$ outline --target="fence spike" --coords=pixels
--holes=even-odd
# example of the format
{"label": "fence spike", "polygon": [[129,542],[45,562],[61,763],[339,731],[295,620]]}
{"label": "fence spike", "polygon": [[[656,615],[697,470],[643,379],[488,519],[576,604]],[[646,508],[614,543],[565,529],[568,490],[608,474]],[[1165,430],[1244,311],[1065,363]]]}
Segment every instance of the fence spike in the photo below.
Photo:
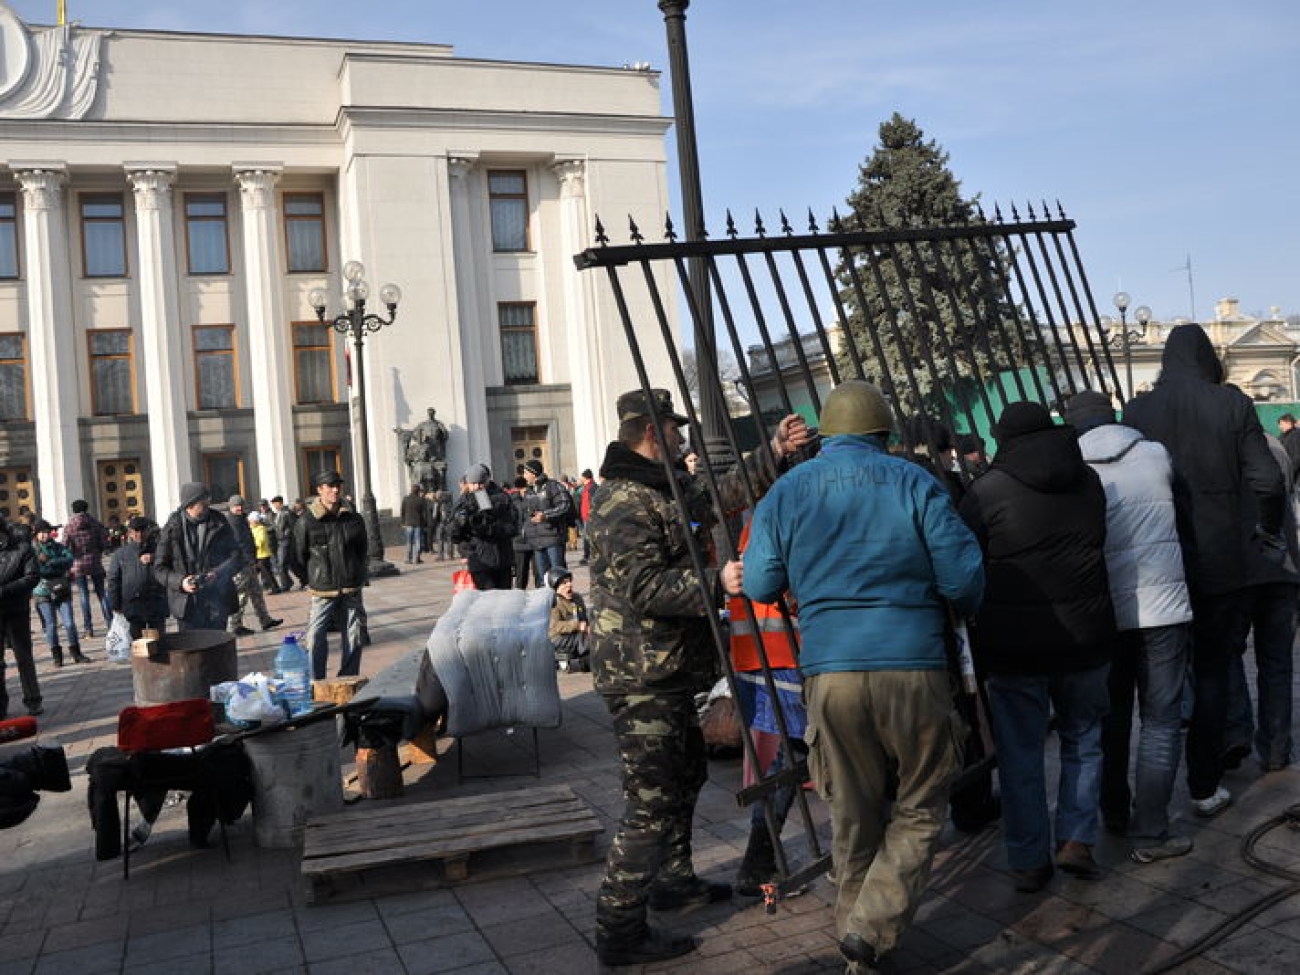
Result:
{"label": "fence spike", "polygon": [[609,241],[606,230],[598,213],[595,216],[595,242],[602,247],[607,246]]}
{"label": "fence spike", "polygon": [[726,211],[726,235],[731,239],[736,239],[739,233],[735,223],[734,217],[732,211],[728,208]]}
{"label": "fence spike", "polygon": [[1013,200],[1009,205],[1013,221],[1017,222],[1021,221],[1020,220],[1019,212]]}
{"label": "fence spike", "polygon": [[981,202],[977,200],[976,203],[976,211],[977,211],[980,223],[988,223],[988,219]]}
{"label": "fence spike", "polygon": [[1001,209],[999,204],[995,203],[994,206],[994,213],[996,222],[1000,224],[1005,222]]}
{"label": "fence spike", "polygon": [[664,235],[666,240],[670,242],[676,242],[677,236],[671,214],[665,213]]}
{"label": "fence spike", "polygon": [[756,207],[754,214],[754,223],[756,236],[760,237],[765,237],[765,229],[761,215]]}
{"label": "fence spike", "polygon": [[1063,220],[1067,219],[1066,213],[1064,210],[1060,200],[1057,197],[1056,203],[1058,214],[1060,219]]}
{"label": "fence spike", "polygon": [[783,209],[779,209],[779,213],[781,224],[781,228],[784,235],[789,236],[793,236],[793,230],[788,220],[787,216]]}
{"label": "fence spike", "polygon": [[830,223],[830,229],[832,233],[838,233],[842,232],[843,222],[838,212],[838,207],[833,207]]}
{"label": "fence spike", "polygon": [[818,224],[811,206],[808,210],[808,229],[810,234],[817,235],[819,232]]}
{"label": "fence spike", "polygon": [[629,213],[629,231],[631,240],[637,244],[643,243],[643,237],[633,217]]}
{"label": "fence spike", "polygon": [[1032,201],[1026,201],[1026,210],[1029,221],[1035,221],[1037,218],[1035,210]]}

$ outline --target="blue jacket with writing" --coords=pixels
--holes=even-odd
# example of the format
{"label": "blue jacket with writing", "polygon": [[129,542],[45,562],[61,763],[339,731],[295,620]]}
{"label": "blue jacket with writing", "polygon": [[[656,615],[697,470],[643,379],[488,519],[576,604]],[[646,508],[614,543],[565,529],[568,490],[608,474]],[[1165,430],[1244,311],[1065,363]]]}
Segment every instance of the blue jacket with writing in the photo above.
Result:
{"label": "blue jacket with writing", "polygon": [[945,489],[925,468],[884,452],[879,436],[844,435],[827,438],[819,455],[783,476],[757,507],[744,560],[744,591],[753,601],[771,602],[788,589],[797,601],[802,644],[799,663],[805,675],[844,671],[941,669],[944,665],[945,600],[952,601],[960,614],[969,615],[977,609],[985,586],[981,552],[976,538],[957,515]]}

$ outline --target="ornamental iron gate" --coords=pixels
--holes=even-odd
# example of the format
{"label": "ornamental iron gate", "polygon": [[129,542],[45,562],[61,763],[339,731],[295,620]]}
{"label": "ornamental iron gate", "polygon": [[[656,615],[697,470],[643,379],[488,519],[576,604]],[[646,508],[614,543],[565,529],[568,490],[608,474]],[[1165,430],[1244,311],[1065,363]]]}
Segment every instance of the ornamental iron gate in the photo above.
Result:
{"label": "ornamental iron gate", "polygon": [[[959,226],[864,228],[833,216],[825,233],[810,212],[806,232],[797,234],[782,212],[779,235],[769,236],[758,213],[752,237],[742,237],[728,212],[725,240],[678,241],[670,218],[663,243],[647,243],[635,222],[629,221],[630,245],[613,246],[597,217],[595,246],[573,257],[579,270],[604,269],[642,389],[668,386],[690,423],[690,436],[718,523],[712,547],[718,562],[738,557],[738,526],[721,505],[718,475],[754,436],[771,463],[770,439],[780,418],[805,403],[818,416],[827,389],[849,378],[876,382],[893,405],[899,449],[932,468],[956,495],[977,472],[955,444],[956,435],[988,432],[1007,403],[1031,399],[1059,411],[1070,395],[1091,388],[1122,402],[1123,394],[1105,326],[1101,322],[1073,236],[1076,223],[1043,204],[1039,215],[1031,204],[1024,219],[1016,207]],[[777,896],[795,891],[830,867],[802,788],[809,770],[798,761],[736,793],[740,805],[762,802],[778,859]],[[994,760],[980,688],[954,640],[952,660],[959,706],[974,728],[966,766],[954,792],[986,780]],[[811,856],[809,863],[792,871],[772,813],[771,796],[782,785],[793,785]],[[705,431],[701,420],[708,407],[725,402],[718,349],[730,349],[751,414],[739,419],[714,406],[717,430]],[[692,325],[697,381],[689,384],[680,343],[668,311],[676,278]],[[739,701],[726,626],[717,614],[708,615],[709,628],[735,701]],[[713,556],[708,543],[688,533],[691,563],[702,577]],[[757,639],[764,687],[774,701],[780,699],[766,653]],[[649,375],[647,360],[663,350],[673,378]],[[784,754],[793,756],[785,715],[774,708]],[[675,503],[685,512],[683,488],[670,473],[674,459],[664,458]],[[784,601],[779,606],[784,633],[794,644],[796,626]],[[748,732],[741,744],[754,770],[763,771]],[[739,465],[748,507],[756,505],[759,494]],[[647,300],[653,317],[636,321],[629,308]],[[744,601],[749,633],[762,632],[750,602]],[[654,426],[662,438],[662,418],[648,396]]]}

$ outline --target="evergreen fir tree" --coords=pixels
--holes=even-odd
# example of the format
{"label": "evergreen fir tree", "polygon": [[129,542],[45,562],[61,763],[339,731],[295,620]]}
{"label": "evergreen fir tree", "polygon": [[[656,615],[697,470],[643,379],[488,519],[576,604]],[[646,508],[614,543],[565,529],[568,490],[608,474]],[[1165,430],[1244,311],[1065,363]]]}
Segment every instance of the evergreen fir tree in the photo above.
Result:
{"label": "evergreen fir tree", "polygon": [[[873,376],[887,391],[892,377],[900,411],[938,416],[937,397],[956,393],[967,402],[974,402],[973,384],[977,374],[987,382],[999,371],[1026,359],[1014,346],[1013,310],[1006,300],[1005,277],[1009,264],[1007,254],[987,242],[955,241],[884,245],[871,254],[857,248],[852,255],[860,291],[846,262],[838,272],[851,335],[866,359],[874,365],[877,359],[868,324],[873,326],[883,348],[890,378]],[[840,225],[844,231],[961,226],[978,220],[976,199],[962,196],[960,183],[948,168],[948,154],[933,140],[927,140],[917,123],[896,113],[879,127],[879,144],[860,169],[859,184],[847,201],[851,216]],[[909,367],[922,396],[918,402],[908,378]]]}

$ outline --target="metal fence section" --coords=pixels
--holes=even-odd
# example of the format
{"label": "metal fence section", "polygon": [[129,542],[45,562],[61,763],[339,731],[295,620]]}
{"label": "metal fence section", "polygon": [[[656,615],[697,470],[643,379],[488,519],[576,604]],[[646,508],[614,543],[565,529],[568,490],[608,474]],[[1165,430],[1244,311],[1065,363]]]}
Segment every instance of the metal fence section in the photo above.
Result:
{"label": "metal fence section", "polygon": [[[708,566],[738,557],[738,520],[721,503],[719,473],[757,433],[759,450],[770,454],[769,442],[781,417],[800,408],[816,417],[828,388],[848,378],[878,383],[895,408],[900,450],[929,466],[958,494],[974,472],[955,445],[955,435],[988,433],[1006,403],[1031,399],[1055,408],[1082,389],[1096,389],[1120,400],[1124,394],[1073,236],[1074,222],[1044,205],[978,219],[960,226],[863,228],[833,216],[824,232],[810,212],[805,230],[797,233],[783,212],[773,236],[756,213],[753,236],[742,237],[730,213],[723,238],[680,242],[668,220],[662,242],[647,243],[635,222],[629,222],[629,244],[614,246],[597,218],[596,245],[573,258],[580,270],[604,271],[642,388],[669,387],[690,422],[690,437],[720,525],[712,543],[689,536],[690,560],[702,579]],[[801,762],[738,792],[740,803],[763,802],[778,854],[779,894],[795,889],[830,866],[801,788],[796,807],[812,853],[811,862],[792,871],[772,820],[770,800],[777,787],[807,780],[807,765]],[[751,407],[749,417],[725,417],[711,437],[701,428],[701,400],[708,395],[723,401],[718,364],[721,349],[729,350],[738,367],[738,385]],[[684,345],[669,312],[679,293],[691,324],[682,334],[695,338],[696,383],[690,383],[683,362]],[[708,620],[720,662],[737,698],[725,622],[714,614]],[[646,362],[664,351],[672,376],[649,375]],[[688,264],[703,262],[708,287],[692,290]],[[778,697],[768,660],[758,640],[764,682],[774,701]],[[685,512],[685,494],[665,457],[675,503]],[[745,500],[750,509],[760,500],[757,486],[744,478]],[[780,606],[785,633],[793,643],[797,631],[785,605]],[[988,771],[987,756],[967,769],[967,781]],[[650,320],[633,320],[629,307],[651,307]],[[741,742],[754,768],[760,767],[749,735]],[[745,602],[750,633],[761,632],[751,605]],[[782,744],[790,756],[788,730],[778,707]],[[661,434],[663,416],[651,417]]]}

